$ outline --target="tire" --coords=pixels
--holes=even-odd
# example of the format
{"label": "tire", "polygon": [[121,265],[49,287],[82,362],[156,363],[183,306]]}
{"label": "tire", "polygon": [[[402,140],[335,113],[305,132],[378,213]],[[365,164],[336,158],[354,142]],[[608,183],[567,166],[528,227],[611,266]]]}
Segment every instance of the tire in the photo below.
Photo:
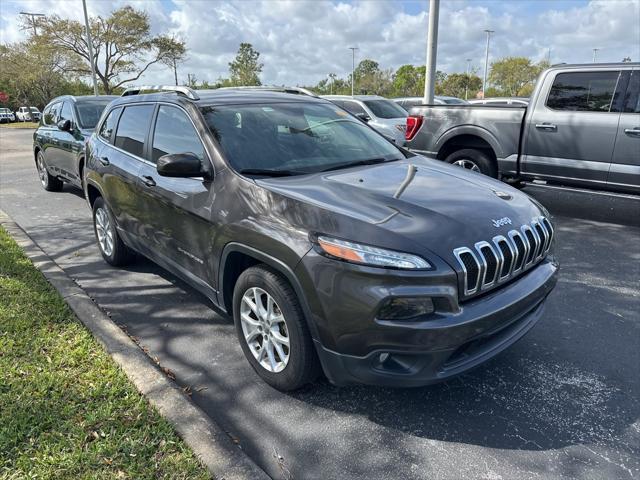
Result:
{"label": "tire", "polygon": [[122,266],[131,262],[134,257],[134,253],[124,244],[119,235],[115,226],[115,222],[109,208],[104,201],[102,197],[98,197],[93,204],[93,219],[94,229],[99,249],[105,261],[113,266]]}
{"label": "tire", "polygon": [[452,153],[446,157],[445,162],[459,166],[474,171],[478,171],[483,174],[494,178],[498,178],[498,171],[496,163],[482,151],[474,149],[462,149]]}
{"label": "tire", "polygon": [[[245,270],[239,277],[234,288],[233,301],[233,315],[237,334],[244,354],[252,367],[265,382],[281,391],[295,390],[315,380],[320,372],[320,367],[311,336],[298,299],[290,284],[278,273],[265,265],[258,265]],[[272,309],[273,315],[258,316],[260,310],[250,307],[252,301],[255,306],[257,296],[263,311],[268,311],[269,297],[273,300]],[[289,348],[281,339],[288,339]],[[246,340],[245,335],[251,335],[251,340]],[[245,320],[247,315],[252,322]]]}
{"label": "tire", "polygon": [[36,165],[41,184],[46,191],[55,192],[62,190],[63,186],[63,182],[59,179],[51,175],[47,170],[43,152],[41,150],[37,152]]}

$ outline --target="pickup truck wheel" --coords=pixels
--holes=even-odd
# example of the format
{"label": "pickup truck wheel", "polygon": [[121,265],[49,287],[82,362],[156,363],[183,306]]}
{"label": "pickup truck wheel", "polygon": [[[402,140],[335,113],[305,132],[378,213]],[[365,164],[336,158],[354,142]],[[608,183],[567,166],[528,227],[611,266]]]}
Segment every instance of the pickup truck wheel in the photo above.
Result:
{"label": "pickup truck wheel", "polygon": [[134,256],[133,252],[123,243],[117,231],[113,217],[102,197],[98,197],[95,201],[93,207],[93,215],[94,231],[98,242],[98,246],[101,253],[106,262],[114,266],[122,266],[130,263]]}
{"label": "pickup truck wheel", "polygon": [[445,160],[448,163],[470,170],[482,173],[493,178],[497,178],[498,174],[497,167],[494,161],[482,151],[474,149],[463,149],[454,152],[447,156]]}
{"label": "pickup truck wheel", "polygon": [[36,159],[36,165],[38,173],[41,183],[43,187],[46,191],[60,191],[63,186],[63,182],[57,178],[49,174],[45,164],[44,155],[42,151],[38,151]]}
{"label": "pickup truck wheel", "polygon": [[320,371],[319,364],[303,313],[295,293],[287,281],[279,274],[265,265],[259,265],[245,270],[238,279],[234,288],[233,303],[233,315],[237,333],[244,355],[258,375],[268,384],[281,391],[289,391],[297,389],[315,380]]}

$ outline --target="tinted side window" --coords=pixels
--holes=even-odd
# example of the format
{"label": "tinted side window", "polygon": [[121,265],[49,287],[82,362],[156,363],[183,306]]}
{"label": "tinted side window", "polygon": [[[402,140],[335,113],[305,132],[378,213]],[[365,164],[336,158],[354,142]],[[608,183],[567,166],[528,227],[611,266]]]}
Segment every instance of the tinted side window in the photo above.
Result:
{"label": "tinted side window", "polygon": [[351,113],[355,115],[360,114],[366,114],[365,110],[361,107],[358,103],[350,101],[345,101],[344,104],[343,108],[344,108]]}
{"label": "tinted side window", "polygon": [[555,78],[547,102],[548,107],[556,110],[575,111],[609,112],[613,101],[613,97],[619,75],[619,71],[610,71],[608,72],[590,72],[560,73]]}
{"label": "tinted side window", "polygon": [[106,140],[109,141],[111,140],[112,133],[116,125],[117,120],[121,110],[121,108],[117,108],[110,111],[107,117],[100,127],[99,135]]}
{"label": "tinted side window", "polygon": [[640,71],[633,71],[629,80],[629,81],[624,100],[624,106],[623,111],[626,113],[640,113]]}
{"label": "tinted side window", "polygon": [[192,153],[196,155],[201,159],[204,159],[204,148],[196,131],[193,125],[185,113],[181,110],[175,107],[163,105],[159,108],[154,132],[153,141],[152,161],[155,163],[162,156],[167,154],[184,153]]}
{"label": "tinted side window", "polygon": [[43,120],[45,124],[49,125],[53,125],[57,123],[58,116],[58,112],[61,106],[60,101],[54,104],[47,107],[44,112]]}
{"label": "tinted side window", "polygon": [[62,103],[62,107],[59,116],[58,121],[67,120],[71,121],[73,124],[73,116],[72,107],[70,103],[71,102],[66,101]]}
{"label": "tinted side window", "polygon": [[147,133],[151,117],[154,107],[153,105],[138,105],[134,106],[125,107],[118,124],[115,140],[115,146],[139,157],[143,156],[144,141]]}

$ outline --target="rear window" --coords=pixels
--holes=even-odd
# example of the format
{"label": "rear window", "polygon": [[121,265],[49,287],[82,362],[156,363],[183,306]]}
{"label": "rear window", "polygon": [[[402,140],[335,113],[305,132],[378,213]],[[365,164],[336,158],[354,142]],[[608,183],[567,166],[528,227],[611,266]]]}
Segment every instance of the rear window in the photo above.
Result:
{"label": "rear window", "polygon": [[547,100],[547,106],[553,110],[576,111],[610,112],[619,75],[619,71],[607,71],[605,72],[588,72],[560,73],[555,78]]}
{"label": "rear window", "polygon": [[348,163],[374,159],[393,160],[405,158],[399,149],[361,122],[334,105],[296,102],[264,105],[210,106],[201,109],[206,122],[215,139],[219,142],[230,165],[238,171],[249,169],[288,170],[298,173],[312,173]]}
{"label": "rear window", "polygon": [[385,119],[398,118],[405,118],[408,112],[394,102],[389,100],[381,99],[379,100],[368,100],[364,101],[365,105],[369,108],[376,117]]}
{"label": "rear window", "polygon": [[103,111],[110,101],[77,102],[75,106],[79,124],[81,128],[94,129]]}
{"label": "rear window", "polygon": [[153,105],[135,105],[126,107],[120,117],[115,138],[115,146],[120,148],[138,157],[143,157],[144,142],[149,126],[154,107]]}

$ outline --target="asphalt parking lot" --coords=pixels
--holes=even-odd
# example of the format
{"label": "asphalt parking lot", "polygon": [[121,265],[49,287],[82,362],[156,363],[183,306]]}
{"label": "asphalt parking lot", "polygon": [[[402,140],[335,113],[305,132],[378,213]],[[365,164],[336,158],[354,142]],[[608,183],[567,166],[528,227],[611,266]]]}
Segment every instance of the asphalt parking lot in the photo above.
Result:
{"label": "asphalt parking lot", "polygon": [[368,387],[335,388],[324,381],[292,394],[282,394],[263,383],[244,360],[231,321],[215,312],[203,297],[144,258],[125,270],[114,269],[103,262],[95,245],[90,213],[80,191],[66,186],[61,193],[46,193],[39,184],[31,152],[31,130],[0,130],[0,206],[117,322],[163,365],[174,371],[178,384],[190,388],[193,400],[222,426],[254,460],[274,478],[317,479],[611,479],[640,478],[640,199],[537,187],[526,188],[556,216],[556,250],[562,266],[558,286],[550,297],[544,318],[523,340],[479,369],[443,384],[417,389],[391,389]]}

